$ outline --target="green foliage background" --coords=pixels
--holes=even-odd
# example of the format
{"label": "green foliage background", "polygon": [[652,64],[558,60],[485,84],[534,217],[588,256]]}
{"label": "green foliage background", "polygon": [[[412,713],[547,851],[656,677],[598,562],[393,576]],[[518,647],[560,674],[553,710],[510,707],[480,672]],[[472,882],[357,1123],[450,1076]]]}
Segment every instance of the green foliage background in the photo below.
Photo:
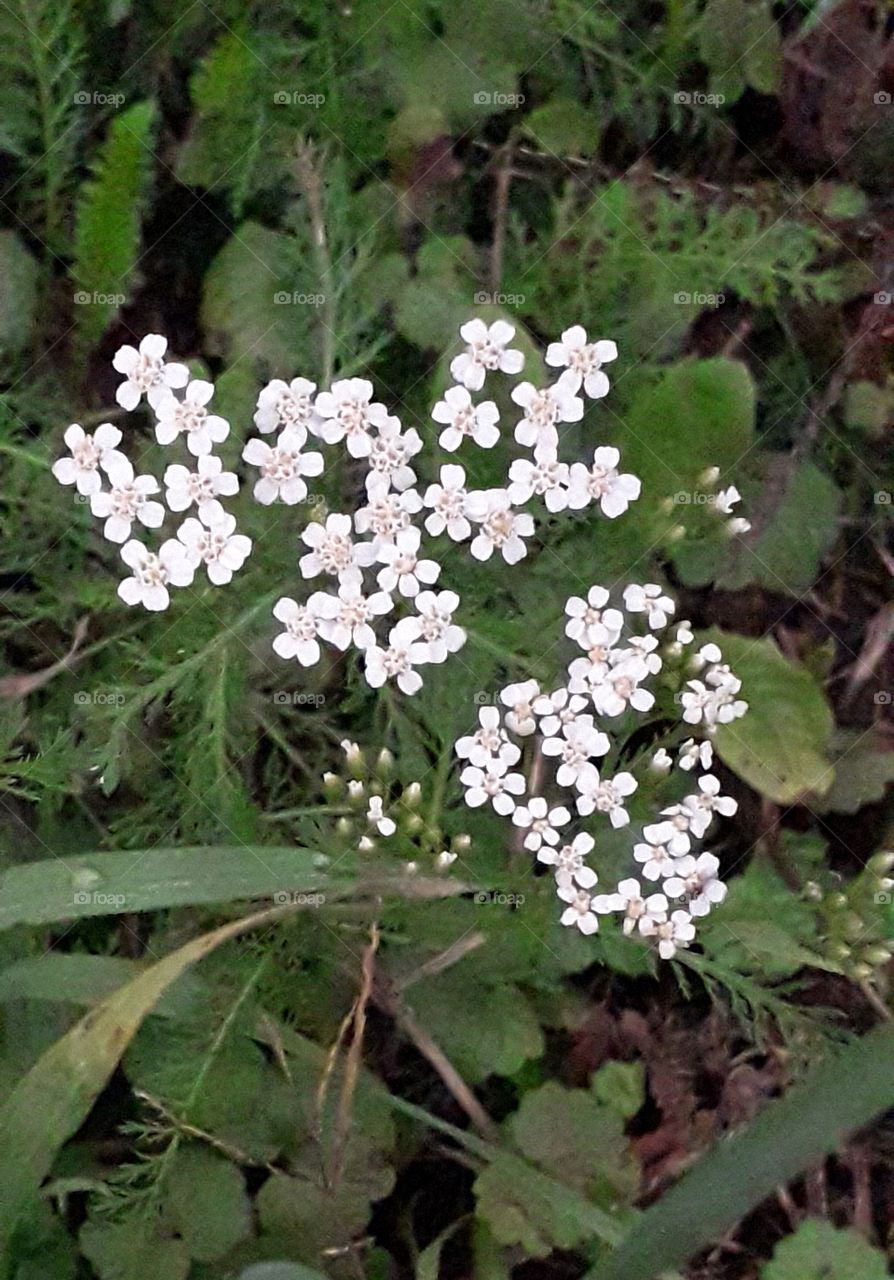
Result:
{"label": "green foliage background", "polygon": [[[127,0],[11,0],[0,7],[0,637],[0,1045],[3,1280],[144,1280],[208,1280],[307,1280],[307,1276],[505,1276],[522,1261],[600,1266],[635,1224],[646,1188],[636,1140],[658,1121],[653,1065],[632,1043],[579,1066],[595,1010],[648,1012],[654,1028],[729,1016],[731,1043],[785,1054],[782,1088],[887,1006],[893,917],[884,876],[892,765],[891,548],[891,244],[892,74],[882,9],[741,0],[587,3],[582,0],[368,0],[131,6]],[[461,581],[468,647],[412,701],[370,691],[348,663],[306,672],[272,655],[272,601],[295,590],[302,509],[253,505],[246,485],[234,510],[256,549],[232,587],[184,589],[161,619],[125,610],[115,594],[119,558],[84,505],[49,475],[66,424],[119,421],[110,359],[120,344],[160,331],[198,376],[211,376],[233,433],[220,452],[237,469],[259,386],[271,377],[364,375],[425,442],[431,477],[441,462],[428,410],[443,387],[459,324],[474,314],[513,321],[535,381],[543,345],[575,322],[620,345],[610,397],[591,407],[572,447],[616,444],[644,490],[625,520],[557,522],[512,577],[450,549],[443,574]],[[509,849],[501,822],[460,806],[451,744],[509,678],[557,679],[563,601],[592,582],[667,581],[700,632],[718,636],[753,708],[717,745],[741,811],[720,852],[731,892],[693,951],[657,973],[651,952],[608,931],[589,941],[559,927],[550,887]],[[423,832],[361,864],[336,833],[319,786],[346,736],[395,755],[396,784],[423,783]],[[745,1241],[752,1272],[770,1280],[883,1276],[884,1254],[841,1224],[810,1220],[777,1246],[778,1226]],[[742,490],[753,533],[733,545],[691,496],[709,466]],[[325,897],[231,936],[224,925],[282,889]],[[163,465],[148,419],[137,413],[125,428],[145,471]],[[434,1046],[483,1110],[478,1132],[423,1045]],[[430,855],[466,831],[473,844],[455,875],[435,877]],[[507,467],[504,447],[464,460],[475,484],[492,485]],[[608,835],[599,850],[606,881],[625,861],[626,843]],[[375,949],[376,987],[357,1003],[364,961]],[[833,101],[821,86],[831,77],[851,92]]]}

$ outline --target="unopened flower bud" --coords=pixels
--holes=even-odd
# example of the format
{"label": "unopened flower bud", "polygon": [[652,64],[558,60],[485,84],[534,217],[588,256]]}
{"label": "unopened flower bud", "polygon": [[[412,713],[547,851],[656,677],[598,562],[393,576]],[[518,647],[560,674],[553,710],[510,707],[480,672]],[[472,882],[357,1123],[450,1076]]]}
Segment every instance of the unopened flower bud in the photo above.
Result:
{"label": "unopened flower bud", "polygon": [[665,536],[667,541],[672,543],[681,541],[686,535],[686,528],[681,524],[677,524],[670,529]]}
{"label": "unopened flower bud", "polygon": [[336,824],[336,831],[338,835],[345,838],[351,836],[353,832],[353,823],[350,818],[344,816],[339,818]]}
{"label": "unopened flower bud", "polygon": [[341,797],[344,789],[344,783],[342,778],[331,772],[327,772],[323,774],[322,781],[324,794],[328,801],[333,801]]}
{"label": "unopened flower bud", "polygon": [[348,799],[352,806],[358,806],[363,803],[364,799],[365,789],[363,782],[358,780],[350,780],[348,783]]}
{"label": "unopened flower bud", "polygon": [[358,850],[365,853],[374,850],[375,844],[371,838],[367,836],[362,836],[358,842]]}
{"label": "unopened flower bud", "polygon": [[410,808],[414,808],[418,806],[422,797],[422,789],[419,783],[414,781],[404,788],[402,794],[402,800],[405,805]]}
{"label": "unopened flower bud", "polygon": [[699,477],[699,484],[705,488],[711,488],[715,487],[720,477],[720,468],[716,466],[712,466],[703,471]]}
{"label": "unopened flower bud", "polygon": [[662,775],[667,773],[672,766],[672,759],[665,748],[659,748],[652,757],[649,767],[652,771]]}
{"label": "unopened flower bud", "polygon": [[873,855],[869,860],[867,865],[869,870],[880,875],[884,875],[894,867],[894,851],[882,851]]}
{"label": "unopened flower bud", "polygon": [[424,819],[417,813],[405,814],[402,821],[403,830],[410,835],[415,835],[424,826]]}
{"label": "unopened flower bud", "polygon": [[462,854],[468,852],[471,846],[472,841],[470,835],[466,833],[460,833],[451,839],[451,849],[458,854]]}
{"label": "unopened flower bud", "polygon": [[888,947],[883,944],[879,944],[868,948],[861,954],[861,959],[874,968],[886,964],[891,958],[891,953]]}
{"label": "unopened flower bud", "polygon": [[435,858],[435,865],[438,870],[446,870],[457,858],[457,853],[446,850],[442,850]]}
{"label": "unopened flower bud", "polygon": [[387,748],[383,748],[379,754],[376,763],[376,774],[383,780],[389,780],[393,773],[394,758],[391,752]]}
{"label": "unopened flower bud", "polygon": [[362,752],[358,744],[345,738],[340,744],[345,754],[346,761],[349,771],[354,778],[362,778],[366,770],[366,763]]}

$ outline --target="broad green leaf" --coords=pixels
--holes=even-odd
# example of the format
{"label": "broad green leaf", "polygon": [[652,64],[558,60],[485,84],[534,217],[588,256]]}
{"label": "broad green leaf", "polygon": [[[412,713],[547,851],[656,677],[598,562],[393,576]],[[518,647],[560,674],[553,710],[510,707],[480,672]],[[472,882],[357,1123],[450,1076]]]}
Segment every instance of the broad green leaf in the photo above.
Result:
{"label": "broad green leaf", "polygon": [[576,155],[589,156],[598,149],[600,139],[598,121],[595,111],[574,100],[555,99],[534,110],[526,117],[523,128],[544,150],[558,156]]}
{"label": "broad green leaf", "polygon": [[0,1111],[0,1145],[6,1156],[0,1168],[0,1266],[7,1259],[10,1237],[22,1211],[35,1194],[61,1145],[78,1129],[138,1029],[166,989],[192,965],[220,945],[247,930],[280,918],[290,908],[276,908],[239,919],[201,936],[164,958],[95,1008],[55,1043],[8,1095]]}
{"label": "broad green leaf", "polygon": [[884,1254],[872,1246],[856,1231],[836,1228],[826,1220],[809,1219],[801,1224],[794,1234],[782,1240],[776,1247],[772,1260],[764,1265],[760,1274],[761,1280],[887,1280],[889,1273]]}
{"label": "broad green leaf", "polygon": [[721,759],[756,790],[779,804],[790,804],[811,793],[822,795],[830,788],[834,774],[829,752],[833,724],[832,715],[821,688],[807,669],[786,659],[771,638],[751,639],[730,633],[714,633],[728,663],[742,683],[741,697],[750,704],[746,715],[728,725],[718,726],[714,742]]}
{"label": "broad green leaf", "polygon": [[215,258],[204,277],[201,318],[209,340],[209,347],[227,358],[228,363],[233,364],[244,358],[251,362],[262,361],[272,376],[295,377],[295,363],[305,344],[301,331],[312,323],[312,310],[294,299],[304,296],[295,292],[298,276],[294,245],[288,236],[251,221],[241,224]]}
{"label": "broad green leaf", "polygon": [[[791,480],[768,526],[753,545],[750,541],[737,541],[730,552],[730,566],[717,579],[719,586],[731,590],[739,589],[750,582],[758,582],[773,591],[798,596],[807,590],[816,578],[825,556],[836,539],[841,495],[833,480],[811,462],[806,462]],[[759,499],[755,509],[761,510]]]}
{"label": "broad green leaf", "polygon": [[76,212],[73,275],[76,285],[74,316],[77,327],[86,340],[94,342],[101,336],[116,311],[124,304],[139,258],[141,216],[153,159],[151,140],[155,117],[154,105],[149,102],[138,102],[113,119],[107,137],[99,151],[92,177],[82,189]]}
{"label": "broad green leaf", "polygon": [[516,1144],[529,1160],[568,1185],[576,1188],[590,1199],[607,1206],[619,1202],[633,1203],[638,1188],[639,1172],[624,1135],[621,1117],[597,1098],[592,1091],[581,1089],[567,1089],[554,1081],[549,1081],[540,1088],[525,1093],[520,1106],[507,1123]]}
{"label": "broad green leaf", "polygon": [[326,1280],[323,1273],[298,1263],[283,1261],[268,1261],[251,1265],[241,1272],[238,1280]]}
{"label": "broad green leaf", "polygon": [[654,1280],[656,1275],[683,1264],[696,1253],[731,1230],[740,1219],[765,1198],[829,1152],[836,1150],[849,1132],[865,1124],[894,1102],[894,1078],[890,1069],[894,1047],[894,1022],[889,1021],[834,1053],[818,1065],[781,1100],[771,1102],[747,1129],[723,1140],[653,1206],[644,1213],[619,1250],[587,1274],[586,1280]]}
{"label": "broad green leaf", "polygon": [[208,1262],[225,1256],[238,1241],[249,1234],[252,1228],[250,1206],[243,1177],[238,1167],[206,1146],[191,1145],[178,1150],[168,1177],[166,1196],[168,1213],[190,1257],[198,1261]]}
{"label": "broad green leaf", "polygon": [[[138,962],[117,957],[49,951],[44,954],[27,958],[0,970],[0,1003],[23,999],[91,1005],[105,998],[140,974],[147,966]],[[185,1017],[200,997],[201,984],[184,980],[162,996],[154,1012],[163,1017]]]}
{"label": "broad green leaf", "polygon": [[307,849],[259,846],[199,847],[149,849],[47,860],[14,866],[0,876],[0,929],[23,923],[40,924],[59,920],[151,910],[164,907],[318,891],[327,884],[329,877],[319,869],[320,857]]}
{"label": "broad green leaf", "polygon": [[596,1097],[623,1118],[628,1119],[635,1115],[642,1107],[645,1099],[645,1071],[643,1063],[638,1061],[631,1062],[609,1061],[598,1070],[593,1078],[592,1087]]}
{"label": "broad green leaf", "polygon": [[620,440],[623,470],[635,473],[643,481],[643,493],[633,510],[652,510],[664,497],[675,496],[681,508],[694,500],[692,494],[699,489],[698,477],[709,467],[718,466],[722,472],[732,468],[753,443],[755,386],[745,363],[722,358],[683,361],[663,371],[656,382],[634,397]]}
{"label": "broad green leaf", "polygon": [[182,1242],[172,1237],[163,1238],[158,1235],[148,1236],[149,1225],[145,1230],[138,1229],[131,1223],[107,1223],[94,1217],[86,1222],[79,1233],[79,1242],[82,1252],[90,1262],[101,1280],[137,1280],[146,1273],[147,1253],[151,1253],[152,1280],[186,1280],[191,1267],[189,1255]]}
{"label": "broad green leaf", "polygon": [[835,758],[833,782],[829,790],[812,805],[819,812],[856,813],[865,805],[882,800],[889,786],[894,780],[894,751],[880,749],[881,745],[875,734],[859,731],[837,732],[834,742]]}
{"label": "broad green leaf", "polygon": [[843,402],[844,419],[848,426],[865,433],[872,439],[878,439],[894,419],[894,387],[889,385],[881,386],[874,382],[865,380],[857,380],[846,387]]}
{"label": "broad green leaf", "polygon": [[15,231],[5,229],[0,231],[0,280],[2,284],[0,291],[0,354],[19,352],[29,341],[33,329],[37,299],[38,264]]}

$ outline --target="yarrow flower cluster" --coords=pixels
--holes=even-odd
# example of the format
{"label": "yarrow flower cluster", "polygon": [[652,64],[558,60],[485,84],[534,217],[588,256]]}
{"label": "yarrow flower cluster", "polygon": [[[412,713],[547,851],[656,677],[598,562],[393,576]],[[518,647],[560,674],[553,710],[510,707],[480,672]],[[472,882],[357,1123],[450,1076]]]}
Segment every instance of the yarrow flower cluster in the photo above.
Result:
{"label": "yarrow flower cluster", "polygon": [[[494,704],[480,707],[477,730],[456,740],[455,749],[463,764],[460,780],[470,807],[490,806],[524,832],[523,845],[553,872],[557,896],[563,904],[561,922],[588,935],[598,932],[600,915],[621,915],[623,933],[654,939],[661,958],[668,959],[695,939],[695,922],[725,899],[717,856],[698,847],[716,816],[731,817],[737,802],[721,793],[720,781],[712,771],[714,729],[744,714],[748,705],[738,696],[741,686],[713,642],[688,655],[695,638],[688,622],[678,624],[669,638],[675,606],[657,584],[628,584],[615,606],[608,590],[598,585],[566,602],[566,634],[583,651],[568,664],[565,684],[547,693],[533,679],[503,688]],[[654,678],[663,672],[662,682],[675,688],[675,724],[649,761],[653,775],[667,775],[675,762],[684,773],[701,770],[694,787],[676,803],[666,806],[632,843],[632,857],[641,878],[629,877],[605,891],[590,860],[597,847],[599,821],[618,829],[631,824],[628,803],[641,785],[632,771],[620,765],[621,748],[630,734],[631,713],[650,713],[655,706]],[[555,766],[545,794],[529,794],[526,776],[540,777],[542,769],[523,766],[525,752]],[[592,819],[593,829],[573,829],[582,819]],[[688,726],[697,726],[701,736],[683,738]]]}
{"label": "yarrow flower cluster", "polygon": [[[151,474],[137,475],[130,460],[118,449],[123,433],[111,423],[103,423],[90,435],[77,423],[68,427],[63,438],[71,456],[59,459],[51,470],[61,485],[75,484],[78,492],[88,498],[93,515],[104,519],[103,536],[121,546],[121,557],[130,572],[120,583],[117,592],[127,605],[141,604],[149,611],[164,611],[170,603],[170,588],[189,586],[203,563],[209,580],[216,585],[227,584],[251,553],[251,539],[237,531],[235,518],[225,510],[219,498],[236,494],[240,486],[236,474],[223,471],[223,462],[211,450],[228,437],[230,427],[225,418],[207,411],[214,389],[210,382],[190,378],[187,366],[165,360],[167,341],[162,335],[148,334],[138,348],[123,345],[113,359],[113,367],[125,376],[116,393],[121,408],[133,411],[145,397],[155,417],[155,435],[159,445],[170,446],[182,436],[196,469],[175,462],[166,468],[161,482]],[[155,551],[131,534],[136,523],[151,531],[163,527],[166,507],[153,496],[161,493],[163,483],[167,511],[179,514],[195,506],[196,516],[188,516]]]}

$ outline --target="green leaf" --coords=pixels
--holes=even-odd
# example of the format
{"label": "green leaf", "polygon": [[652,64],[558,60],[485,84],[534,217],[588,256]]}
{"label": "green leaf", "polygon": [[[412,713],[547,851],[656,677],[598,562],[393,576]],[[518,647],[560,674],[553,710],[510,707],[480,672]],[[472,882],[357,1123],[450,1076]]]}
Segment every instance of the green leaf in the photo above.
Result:
{"label": "green leaf", "polygon": [[638,394],[631,405],[620,443],[623,469],[641,477],[644,494],[634,508],[650,509],[668,495],[677,495],[681,507],[692,500],[692,492],[698,488],[698,476],[709,467],[718,466],[723,471],[730,469],[748,449],[753,441],[755,388],[749,371],[742,362],[721,358],[681,362],[663,371],[656,382]]}
{"label": "green leaf", "polygon": [[557,156],[577,155],[584,156],[592,155],[598,148],[600,139],[598,121],[594,111],[573,100],[555,99],[535,109],[526,117],[523,128],[543,149]]}
{"label": "green leaf", "polygon": [[629,1119],[641,1109],[645,1100],[645,1068],[642,1062],[629,1062],[609,1061],[600,1068],[594,1077],[592,1087],[596,1097],[625,1119]]}
{"label": "green leaf", "polygon": [[796,1232],[779,1243],[774,1252],[772,1260],[761,1269],[761,1280],[887,1280],[889,1273],[884,1254],[873,1247],[856,1231],[836,1229],[829,1221],[810,1219],[800,1224]]}
{"label": "green leaf", "polygon": [[298,1263],[283,1261],[270,1261],[253,1264],[240,1273],[239,1280],[325,1280],[323,1273]]}
{"label": "green leaf", "polygon": [[[811,462],[806,462],[791,480],[768,526],[755,543],[738,541],[731,551],[732,566],[717,578],[718,586],[728,590],[738,590],[750,582],[758,582],[773,591],[801,596],[815,581],[824,557],[836,539],[841,495],[834,481]],[[760,510],[759,499],[754,508]]]}
{"label": "green leaf", "polygon": [[883,800],[888,787],[894,780],[894,751],[881,749],[880,741],[874,734],[861,731],[840,731],[835,735],[834,746],[835,754],[834,779],[828,791],[812,804],[818,812],[856,813],[865,805]]}
{"label": "green leaf", "polygon": [[712,93],[721,93],[730,104],[739,97],[748,83],[761,93],[770,94],[776,90],[781,66],[780,38],[769,7],[765,0],[709,0],[704,12],[700,29],[699,48],[701,57],[711,72],[710,86]]}
{"label": "green leaf", "polygon": [[146,1229],[135,1229],[134,1223],[108,1223],[92,1219],[86,1222],[79,1233],[79,1241],[82,1251],[102,1280],[137,1280],[145,1274],[147,1253],[151,1253],[153,1280],[186,1280],[192,1263],[182,1242],[171,1237],[149,1236]]}
{"label": "green leaf", "polygon": [[894,387],[889,385],[881,386],[872,381],[858,380],[846,386],[843,402],[844,417],[846,424],[854,429],[865,433],[872,439],[878,439],[894,419]]}
{"label": "green leaf", "polygon": [[63,1143],[78,1129],[141,1024],[165,990],[191,966],[221,944],[247,930],[280,918],[285,909],[276,908],[239,919],[201,936],[163,959],[94,1009],[56,1042],[15,1086],[0,1109],[0,1143],[7,1157],[0,1166],[0,1267],[7,1261],[10,1237],[23,1209],[35,1194]]}
{"label": "green leaf", "polygon": [[608,1207],[618,1202],[633,1203],[639,1184],[639,1171],[624,1135],[622,1117],[602,1103],[590,1090],[564,1088],[553,1080],[539,1088],[525,1093],[518,1111],[510,1118],[509,1127],[517,1146],[529,1160],[568,1185],[574,1187],[591,1199]]}
{"label": "green leaf", "polygon": [[227,901],[287,893],[317,891],[329,880],[319,868],[320,856],[305,848],[247,846],[160,848],[46,860],[12,867],[0,876],[0,929],[23,923],[40,924],[58,920],[151,910],[163,907]]}
{"label": "green leaf", "polygon": [[[146,966],[138,962],[117,957],[49,951],[41,955],[27,958],[0,970],[0,1003],[25,999],[89,1005],[107,997],[137,976]],[[186,985],[181,981],[172,991],[164,993],[155,1010],[156,1014],[167,1017],[183,1017],[200,997],[201,987],[198,983]]]}
{"label": "green leaf", "polygon": [[0,279],[2,283],[0,294],[0,355],[18,352],[27,344],[31,336],[36,315],[38,266],[37,261],[26,248],[15,231],[3,229],[0,233]]}
{"label": "green leaf", "polygon": [[72,272],[77,288],[75,296],[75,321],[82,337],[93,344],[101,337],[112,317],[125,300],[139,257],[141,216],[152,162],[151,137],[155,114],[153,103],[139,101],[114,119],[94,164],[92,178],[83,186],[77,208]]}
{"label": "green leaf", "polygon": [[769,1103],[748,1129],[724,1139],[637,1221],[621,1248],[586,1275],[585,1280],[652,1280],[660,1273],[682,1265],[697,1252],[723,1236],[758,1203],[828,1153],[837,1149],[850,1131],[865,1124],[894,1102],[894,1080],[890,1068],[894,1049],[894,1022],[889,1021],[829,1056],[783,1099]]}
{"label": "green leaf", "polygon": [[718,726],[714,742],[722,761],[754,788],[778,804],[791,804],[810,793],[822,795],[830,788],[834,774],[829,754],[833,723],[832,714],[819,685],[804,667],[787,660],[770,637],[756,640],[719,631],[712,636],[721,647],[725,659],[742,682],[741,696],[750,704],[746,715],[730,724]]}
{"label": "green leaf", "polygon": [[251,221],[241,224],[216,256],[204,277],[201,319],[209,338],[209,347],[234,364],[244,358],[250,362],[263,361],[270,376],[295,376],[294,362],[301,349],[300,333],[309,323],[308,308],[292,303],[297,275],[293,244],[288,236]]}
{"label": "green leaf", "polygon": [[242,1174],[236,1166],[208,1148],[195,1145],[179,1148],[169,1174],[166,1192],[167,1211],[192,1259],[207,1262],[224,1257],[237,1242],[251,1232],[251,1217],[249,1201]]}

